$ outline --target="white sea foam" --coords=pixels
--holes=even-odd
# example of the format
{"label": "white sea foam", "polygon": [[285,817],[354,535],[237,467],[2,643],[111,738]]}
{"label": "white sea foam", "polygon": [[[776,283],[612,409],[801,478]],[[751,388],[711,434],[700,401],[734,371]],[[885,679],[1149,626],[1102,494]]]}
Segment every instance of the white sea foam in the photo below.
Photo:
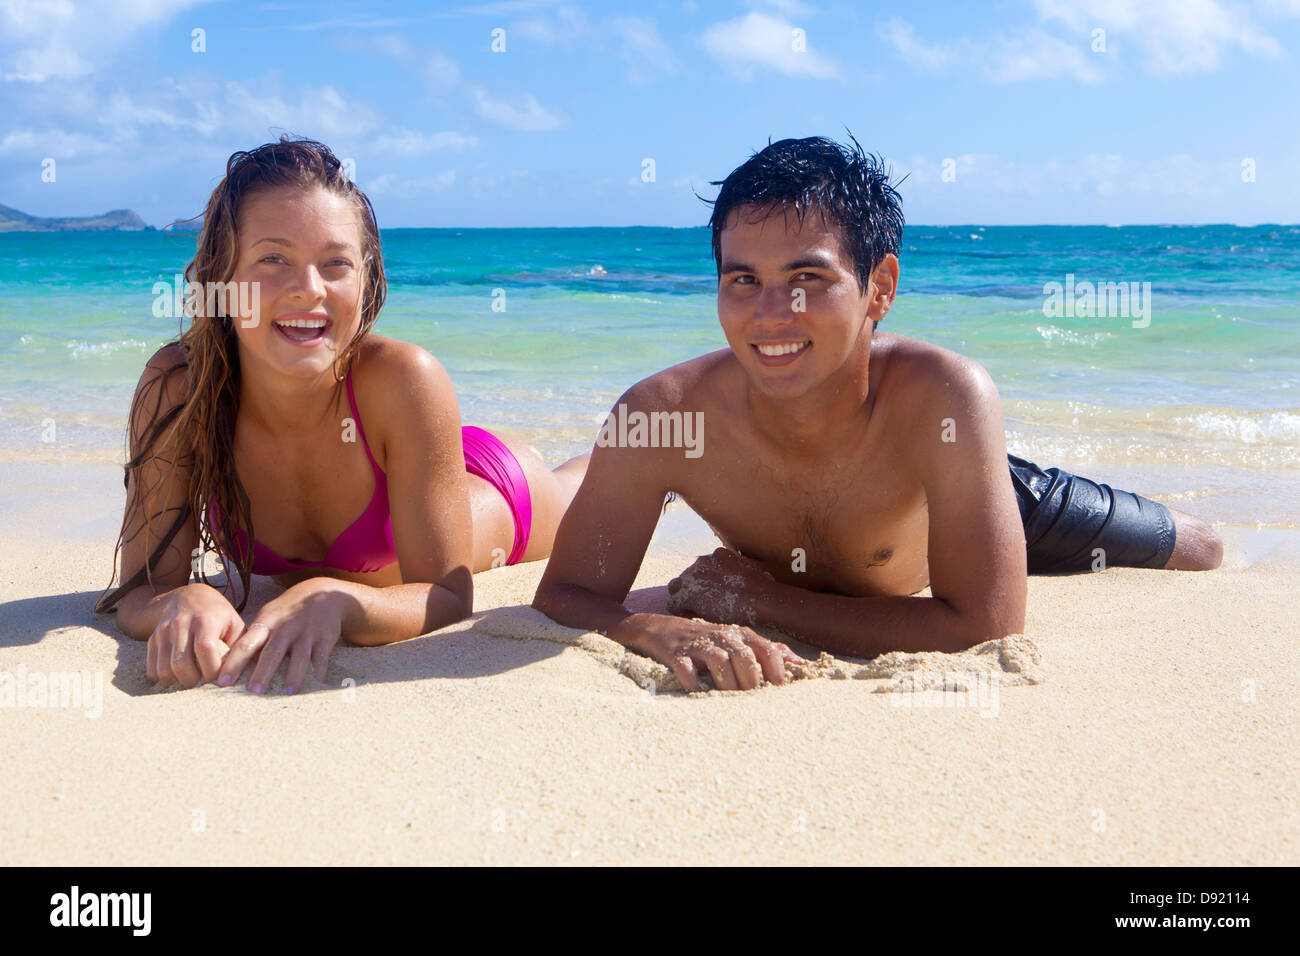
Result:
{"label": "white sea foam", "polygon": [[1196,436],[1236,441],[1250,444],[1267,443],[1300,444],[1300,414],[1287,411],[1261,412],[1255,413],[1206,411],[1187,417],[1174,418],[1174,423],[1189,426]]}
{"label": "white sea foam", "polygon": [[1089,333],[1083,333],[1069,329],[1064,329],[1054,326],[1037,326],[1036,330],[1045,342],[1052,343],[1061,343],[1075,345],[1081,345],[1091,348],[1095,348],[1102,342],[1113,337],[1111,333],[1103,331],[1096,331]]}
{"label": "white sea foam", "polygon": [[75,359],[108,355],[122,351],[139,351],[149,348],[149,343],[141,340],[128,339],[112,342],[93,343],[75,340],[69,341],[67,345],[71,357]]}

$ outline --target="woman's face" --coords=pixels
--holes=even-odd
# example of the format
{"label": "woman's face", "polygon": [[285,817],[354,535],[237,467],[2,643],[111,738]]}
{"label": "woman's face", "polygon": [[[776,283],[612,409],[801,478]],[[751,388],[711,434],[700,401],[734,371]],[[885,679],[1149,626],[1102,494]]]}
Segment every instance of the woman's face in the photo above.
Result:
{"label": "woman's face", "polygon": [[254,306],[233,320],[239,343],[242,368],[249,371],[259,368],[289,376],[312,379],[333,371],[335,362],[359,329],[364,268],[361,223],[355,203],[323,189],[281,188],[256,193],[244,201],[238,215],[238,258],[234,278],[241,290],[256,288],[256,294],[240,292]]}

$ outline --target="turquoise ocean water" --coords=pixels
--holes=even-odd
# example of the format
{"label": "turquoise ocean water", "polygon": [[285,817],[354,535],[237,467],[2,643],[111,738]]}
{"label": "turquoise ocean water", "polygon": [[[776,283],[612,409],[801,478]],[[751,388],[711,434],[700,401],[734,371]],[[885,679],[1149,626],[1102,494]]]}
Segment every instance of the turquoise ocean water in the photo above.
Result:
{"label": "turquoise ocean water", "polygon": [[[1208,518],[1300,528],[1300,228],[1292,226],[1116,227],[910,227],[905,231],[900,296],[881,328],[955,349],[982,362],[1001,388],[1011,452],[1137,490]],[[464,419],[526,438],[552,461],[589,449],[602,415],[628,385],[662,368],[725,345],[715,313],[715,279],[707,229],[602,228],[598,229],[389,230],[383,236],[390,293],[376,331],[425,346],[445,364],[456,385]],[[184,270],[193,238],[151,233],[0,234],[0,461],[118,461],[132,388],[148,355],[177,334],[177,320],[152,316],[153,286]],[[1130,316],[1046,316],[1044,285],[1046,283],[1150,283],[1150,324],[1136,329]],[[504,289],[506,311],[492,310],[495,289]]]}

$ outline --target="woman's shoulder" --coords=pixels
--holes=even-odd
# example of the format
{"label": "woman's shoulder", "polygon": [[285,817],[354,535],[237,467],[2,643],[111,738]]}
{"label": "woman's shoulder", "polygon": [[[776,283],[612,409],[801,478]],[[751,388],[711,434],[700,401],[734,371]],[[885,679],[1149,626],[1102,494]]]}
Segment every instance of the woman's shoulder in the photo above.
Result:
{"label": "woman's shoulder", "polygon": [[188,352],[178,341],[160,347],[147,362],[139,381],[138,390],[161,384],[165,398],[174,401],[183,399],[186,389],[184,373],[188,366]]}
{"label": "woman's shoulder", "polygon": [[354,387],[368,387],[366,391],[375,391],[400,393],[414,387],[436,387],[450,380],[441,363],[427,350],[415,344],[372,334],[366,337],[359,350],[352,368]]}
{"label": "woman's shoulder", "polygon": [[418,345],[372,334],[368,335],[358,352],[351,371],[354,391],[361,412],[365,417],[367,405],[371,406],[388,422],[399,420],[416,411],[435,411],[455,404],[455,392],[448,373],[433,355]]}
{"label": "woman's shoulder", "polygon": [[188,352],[180,342],[172,342],[163,346],[156,351],[146,364],[146,371],[152,371],[156,373],[165,373],[184,367],[188,364]]}

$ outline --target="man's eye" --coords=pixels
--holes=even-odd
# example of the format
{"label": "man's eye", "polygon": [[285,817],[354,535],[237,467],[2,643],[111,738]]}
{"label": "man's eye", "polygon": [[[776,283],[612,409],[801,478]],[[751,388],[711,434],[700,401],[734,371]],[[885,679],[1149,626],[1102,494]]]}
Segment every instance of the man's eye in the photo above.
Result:
{"label": "man's eye", "polygon": [[815,280],[820,277],[816,274],[807,272],[803,272],[796,275],[795,279],[799,281],[806,281]]}
{"label": "man's eye", "polygon": [[740,275],[735,278],[735,283],[740,284],[750,284],[754,281],[754,277],[750,275]]}

